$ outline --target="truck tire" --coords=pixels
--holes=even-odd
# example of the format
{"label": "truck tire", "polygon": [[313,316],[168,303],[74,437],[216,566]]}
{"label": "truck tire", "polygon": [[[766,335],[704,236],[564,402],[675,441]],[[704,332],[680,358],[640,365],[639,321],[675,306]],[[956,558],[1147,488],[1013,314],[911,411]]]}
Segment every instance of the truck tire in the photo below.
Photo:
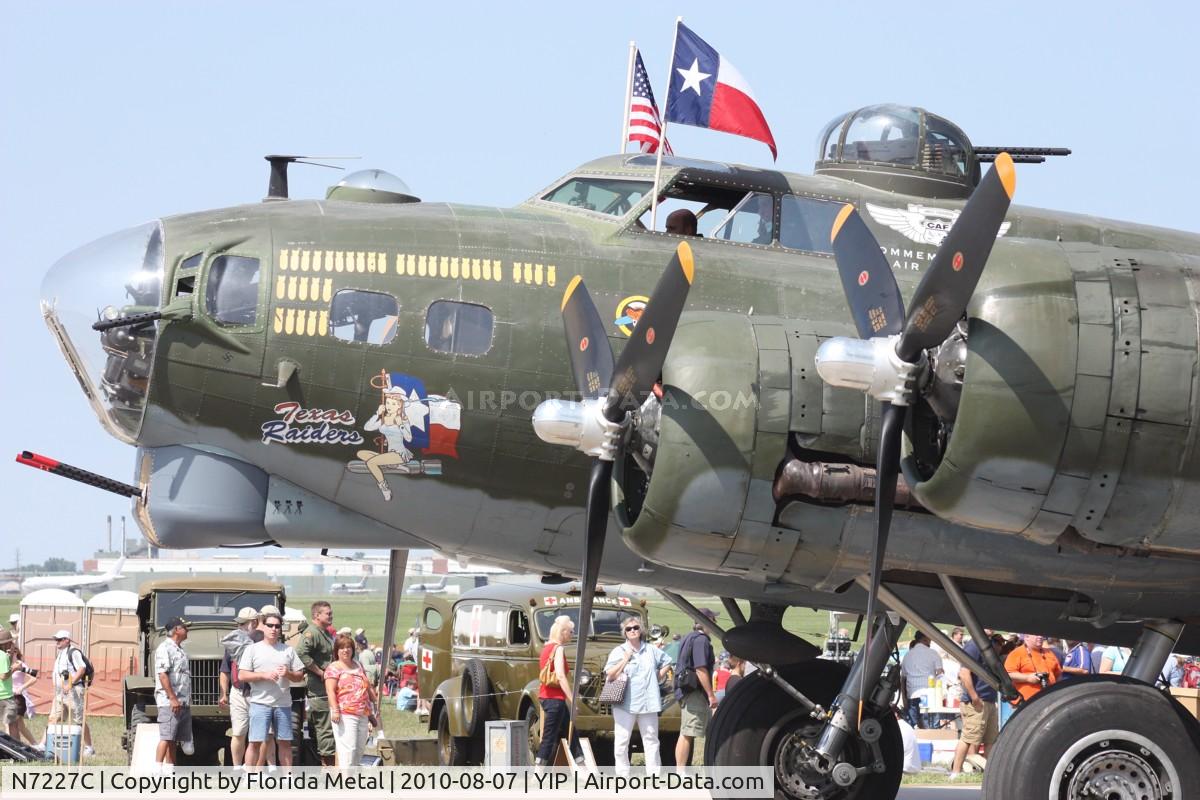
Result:
{"label": "truck tire", "polygon": [[537,702],[530,702],[524,713],[524,719],[527,725],[529,751],[526,766],[533,766],[541,740],[541,708]]}
{"label": "truck tire", "polygon": [[146,713],[144,704],[138,703],[133,706],[130,713],[130,718],[125,740],[125,745],[127,754],[131,764],[134,746],[134,741],[138,724],[153,722]]}
{"label": "truck tire", "polygon": [[461,693],[467,737],[471,738],[482,735],[485,720],[487,716],[491,698],[490,683],[484,663],[478,657],[467,661],[462,674]]}
{"label": "truck tire", "polygon": [[444,708],[438,716],[437,725],[437,748],[439,765],[445,767],[467,765],[469,759],[470,737],[454,737],[450,732],[447,712]]}

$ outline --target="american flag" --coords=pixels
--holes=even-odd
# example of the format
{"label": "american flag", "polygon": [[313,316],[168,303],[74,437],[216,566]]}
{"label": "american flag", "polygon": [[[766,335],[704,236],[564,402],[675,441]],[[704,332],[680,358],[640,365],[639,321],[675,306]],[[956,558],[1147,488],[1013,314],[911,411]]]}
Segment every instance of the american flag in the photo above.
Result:
{"label": "american flag", "polygon": [[[636,59],[629,113],[629,128],[628,141],[637,145],[642,153],[656,153],[661,133],[662,121],[639,50],[636,54]],[[673,152],[668,140],[664,140],[664,153],[669,155]]]}

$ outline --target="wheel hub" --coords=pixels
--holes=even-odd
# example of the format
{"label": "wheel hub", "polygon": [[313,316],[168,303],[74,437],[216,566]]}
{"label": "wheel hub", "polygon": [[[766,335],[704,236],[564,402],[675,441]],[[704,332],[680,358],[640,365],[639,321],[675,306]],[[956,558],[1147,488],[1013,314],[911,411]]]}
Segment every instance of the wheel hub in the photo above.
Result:
{"label": "wheel hub", "polygon": [[1070,800],[1165,800],[1174,796],[1170,784],[1160,780],[1162,765],[1152,751],[1136,743],[1104,739],[1093,747],[1079,753],[1066,767],[1068,778],[1066,798]]}
{"label": "wheel hub", "polygon": [[830,773],[817,770],[813,764],[816,757],[813,748],[821,732],[822,724],[810,721],[788,732],[781,741],[775,753],[774,768],[777,785],[791,796],[803,800],[829,800],[852,797],[855,792],[854,786],[840,786],[833,779]]}

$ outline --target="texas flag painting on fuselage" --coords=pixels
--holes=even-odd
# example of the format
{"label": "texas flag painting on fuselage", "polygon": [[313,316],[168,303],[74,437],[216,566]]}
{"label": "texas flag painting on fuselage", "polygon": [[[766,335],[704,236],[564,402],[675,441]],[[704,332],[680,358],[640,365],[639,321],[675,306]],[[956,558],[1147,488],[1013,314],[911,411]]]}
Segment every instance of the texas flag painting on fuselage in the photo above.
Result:
{"label": "texas flag painting on fuselage", "polygon": [[665,115],[667,121],[724,131],[764,142],[771,150],[773,159],[778,156],[773,136],[749,85],[733,65],[702,39],[680,22],[678,27]]}

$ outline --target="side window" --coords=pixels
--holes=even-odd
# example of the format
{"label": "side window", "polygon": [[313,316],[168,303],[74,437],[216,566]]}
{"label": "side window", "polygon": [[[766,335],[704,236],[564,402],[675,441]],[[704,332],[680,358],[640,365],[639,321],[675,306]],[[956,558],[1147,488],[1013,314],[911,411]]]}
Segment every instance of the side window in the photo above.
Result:
{"label": "side window", "polygon": [[781,209],[780,231],[779,242],[784,247],[808,251],[832,254],[830,239],[833,224],[843,204],[803,197],[788,195],[783,198]]}
{"label": "side window", "polygon": [[527,615],[521,610],[514,609],[510,611],[508,631],[508,642],[512,645],[524,645],[530,643],[530,634],[529,621]]}
{"label": "side window", "polygon": [[434,301],[427,310],[424,334],[426,343],[433,351],[477,356],[486,354],[491,348],[494,328],[494,316],[491,310],[485,306],[454,301]]}
{"label": "side window", "polygon": [[440,630],[444,621],[440,612],[431,607],[427,607],[424,612],[422,624],[425,629],[431,632]]}
{"label": "side window", "polygon": [[453,646],[460,648],[484,648],[505,646],[507,637],[508,608],[480,603],[472,603],[466,602],[456,608],[454,613]]}
{"label": "side window", "polygon": [[195,292],[197,269],[201,263],[203,254],[198,253],[184,259],[180,263],[177,274],[175,297],[192,296]]}
{"label": "side window", "polygon": [[212,260],[209,270],[205,301],[206,310],[217,323],[229,325],[253,325],[256,321],[259,294],[260,268],[259,259],[234,255],[221,255]]}
{"label": "side window", "polygon": [[769,193],[755,192],[746,195],[736,207],[732,210],[712,233],[709,238],[718,240],[767,245],[772,242],[773,214],[774,206],[772,197]]}
{"label": "side window", "polygon": [[338,291],[332,298],[330,316],[330,326],[333,337],[346,341],[361,342],[376,345],[386,345],[396,337],[399,306],[395,298],[389,294],[352,289]]}

